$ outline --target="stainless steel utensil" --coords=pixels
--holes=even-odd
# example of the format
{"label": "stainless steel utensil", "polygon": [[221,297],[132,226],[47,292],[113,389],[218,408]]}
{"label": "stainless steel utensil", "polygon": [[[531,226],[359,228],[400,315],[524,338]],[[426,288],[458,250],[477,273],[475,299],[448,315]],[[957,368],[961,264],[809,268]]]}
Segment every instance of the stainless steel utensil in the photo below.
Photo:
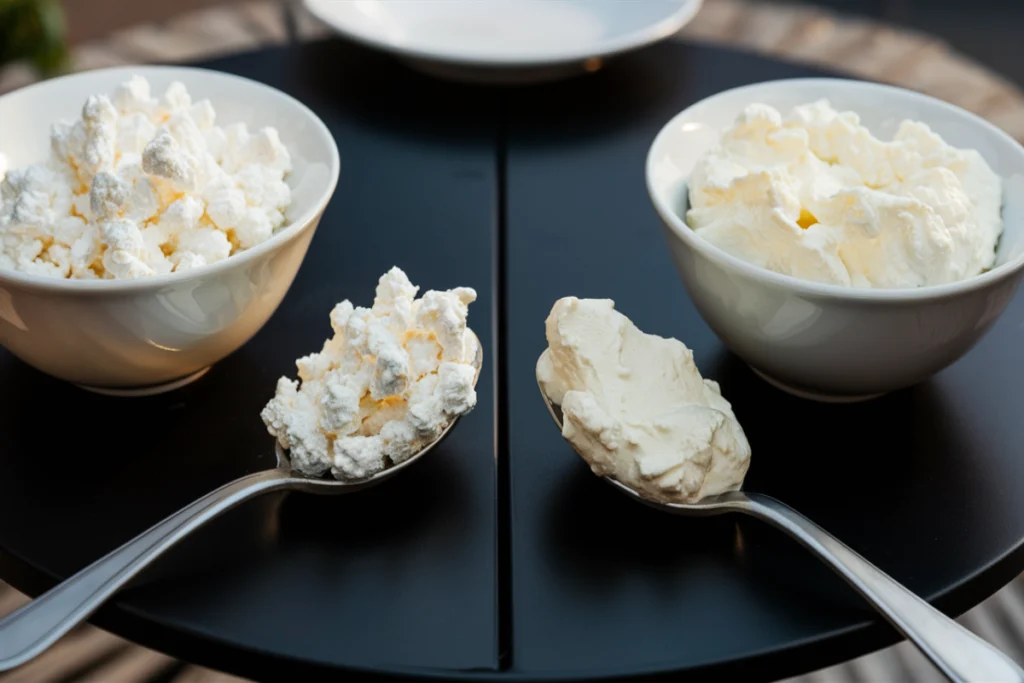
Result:
{"label": "stainless steel utensil", "polygon": [[[0,621],[0,672],[14,668],[39,655],[75,626],[82,622],[118,590],[166,551],[191,532],[217,516],[247,500],[272,491],[294,490],[318,494],[349,494],[377,485],[397,475],[427,454],[449,434],[458,422],[456,417],[437,438],[408,459],[363,480],[352,482],[305,477],[292,473],[286,454],[278,447],[276,468],[244,476],[215,490],[165,519]],[[479,378],[483,357],[479,340],[472,335],[476,348],[474,385]]]}
{"label": "stainless steel utensil", "polygon": [[[940,671],[952,681],[978,683],[1010,683],[1024,681],[1024,671],[1006,655],[930,605],[803,515],[771,497],[752,492],[736,491],[707,498],[692,504],[665,503],[646,499],[637,491],[614,479],[605,477],[606,481],[639,502],[662,511],[676,515],[705,516],[734,512],[750,515],[767,522],[784,531],[816,555],[849,583],[900,632],[916,645]],[[541,393],[552,417],[561,432],[564,420],[560,406],[551,401],[541,386]]]}

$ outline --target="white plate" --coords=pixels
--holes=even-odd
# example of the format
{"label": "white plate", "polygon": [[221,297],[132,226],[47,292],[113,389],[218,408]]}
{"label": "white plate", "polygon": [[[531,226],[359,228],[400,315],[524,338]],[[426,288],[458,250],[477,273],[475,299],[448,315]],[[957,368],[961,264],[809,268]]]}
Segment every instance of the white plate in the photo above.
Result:
{"label": "white plate", "polygon": [[702,0],[305,0],[306,9],[343,35],[356,41],[403,56],[416,66],[433,74],[463,80],[491,82],[522,82],[547,80],[599,68],[606,57],[648,45],[672,35],[690,20],[701,6]]}

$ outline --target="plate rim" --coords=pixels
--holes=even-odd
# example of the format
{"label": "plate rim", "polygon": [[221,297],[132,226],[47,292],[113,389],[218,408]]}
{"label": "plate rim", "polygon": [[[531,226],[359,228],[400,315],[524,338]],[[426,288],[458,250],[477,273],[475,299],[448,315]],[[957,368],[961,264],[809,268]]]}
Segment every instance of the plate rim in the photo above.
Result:
{"label": "plate rim", "polygon": [[611,40],[595,42],[593,50],[566,50],[562,54],[535,56],[510,55],[482,56],[478,57],[439,52],[392,43],[364,33],[350,30],[345,24],[337,22],[323,10],[330,0],[302,0],[303,8],[335,33],[360,44],[405,58],[467,68],[496,70],[563,66],[596,58],[603,58],[642,48],[668,38],[692,20],[703,6],[704,0],[675,0],[679,5],[676,11],[655,22]]}

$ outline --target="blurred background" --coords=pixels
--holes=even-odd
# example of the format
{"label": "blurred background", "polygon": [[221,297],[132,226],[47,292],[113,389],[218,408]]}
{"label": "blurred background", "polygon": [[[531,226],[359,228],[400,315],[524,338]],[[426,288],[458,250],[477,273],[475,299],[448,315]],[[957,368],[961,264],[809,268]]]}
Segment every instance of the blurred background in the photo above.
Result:
{"label": "blurred background", "polygon": [[[882,21],[892,25],[920,30],[942,38],[966,54],[998,68],[1019,83],[1024,82],[1024,61],[1021,57],[1021,30],[1024,25],[1024,3],[1011,0],[975,0],[971,2],[960,0],[813,0],[808,3],[828,10]],[[50,2],[7,0],[9,4],[61,5],[67,18],[67,40],[71,43],[93,40],[117,29],[141,22],[166,20],[190,10],[224,4],[224,0],[178,0],[172,3],[151,3],[126,0],[54,0]],[[754,0],[759,3],[773,5],[792,4],[777,0]]]}
{"label": "blurred background", "polygon": [[[997,69],[1020,84],[1024,83],[1024,61],[1021,57],[1021,31],[1024,26],[1024,3],[1013,0],[861,0],[808,0],[805,4],[838,13],[880,21],[893,26],[917,30],[942,38],[963,53]],[[163,22],[194,10],[229,4],[222,0],[180,0],[164,3],[142,2],[135,0],[0,0],[3,13],[4,42],[17,42],[19,34],[35,30],[31,25],[35,21],[45,24],[44,33],[56,41],[74,45],[102,38],[114,31],[145,22]],[[794,4],[783,0],[752,0],[752,4],[784,6]],[[63,14],[64,27],[62,31],[52,17]],[[7,62],[12,56],[6,49],[1,52]],[[33,15],[47,17],[41,20],[33,19]],[[12,21],[11,15],[23,17]]]}
{"label": "blurred background", "polygon": [[[705,0],[703,9],[679,38],[715,43],[816,65],[858,77],[889,82],[944,98],[983,116],[1024,141],[1024,0],[807,0],[797,3],[774,0]],[[330,32],[291,0],[177,0],[159,3],[142,0],[0,0],[0,93],[66,70],[145,62],[186,62],[265,46],[326,37]],[[223,683],[239,679],[172,659],[87,626],[64,639],[47,654],[19,670],[0,675],[0,683],[57,681]],[[938,681],[940,676],[912,648],[901,645],[789,682]],[[960,619],[963,623],[1020,661],[1024,659],[1024,585],[1020,578]],[[0,616],[28,600],[0,582]]]}
{"label": "blurred background", "polygon": [[[1024,23],[1024,3],[1019,0],[816,0],[705,0],[703,9],[680,33],[683,38],[727,45],[820,66],[863,78],[885,81],[940,97],[985,117],[1019,139],[1024,139],[1024,62],[1020,38]],[[83,69],[143,62],[185,62],[274,44],[325,37],[330,32],[304,11],[299,0],[181,0],[159,3],[130,0],[0,0],[0,93],[68,68]]]}
{"label": "blurred background", "polygon": [[[1018,85],[1024,84],[1024,62],[1022,58],[1021,31],[1024,26],[1024,1],[976,0],[967,3],[962,0],[814,0],[813,4],[833,11],[875,19],[893,26],[917,30],[943,39],[956,49],[994,68],[1015,81]],[[783,4],[773,0],[759,0],[772,4]]]}

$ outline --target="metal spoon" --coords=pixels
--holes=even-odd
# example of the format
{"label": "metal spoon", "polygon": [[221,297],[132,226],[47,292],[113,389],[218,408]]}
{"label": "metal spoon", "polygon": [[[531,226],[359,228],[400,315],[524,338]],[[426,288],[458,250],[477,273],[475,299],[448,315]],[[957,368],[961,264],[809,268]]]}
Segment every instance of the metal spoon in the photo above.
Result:
{"label": "metal spoon", "polygon": [[[707,516],[733,512],[747,514],[767,522],[784,531],[816,555],[849,583],[900,632],[916,645],[941,672],[952,681],[978,683],[1008,683],[1024,681],[1024,671],[1009,657],[933,607],[890,577],[826,531],[793,509],[770,497],[758,493],[738,491],[707,498],[692,504],[663,503],[646,499],[641,493],[612,478],[605,477],[606,481],[634,499],[651,507],[676,515]],[[563,426],[563,415],[560,407],[549,398],[541,386],[541,393],[551,415],[561,431]]]}
{"label": "metal spoon", "polygon": [[[185,536],[212,519],[243,502],[262,494],[282,490],[295,490],[318,494],[346,494],[369,488],[395,476],[435,448],[452,430],[457,422],[458,417],[449,423],[437,438],[408,459],[363,480],[353,482],[305,477],[292,473],[287,455],[277,447],[277,467],[244,476],[215,490],[165,519],[0,621],[0,672],[14,668],[39,655],[74,627],[82,622],[119,589]],[[482,346],[472,331],[467,331],[476,349],[473,364],[476,370],[474,385],[479,378],[482,361]]]}

